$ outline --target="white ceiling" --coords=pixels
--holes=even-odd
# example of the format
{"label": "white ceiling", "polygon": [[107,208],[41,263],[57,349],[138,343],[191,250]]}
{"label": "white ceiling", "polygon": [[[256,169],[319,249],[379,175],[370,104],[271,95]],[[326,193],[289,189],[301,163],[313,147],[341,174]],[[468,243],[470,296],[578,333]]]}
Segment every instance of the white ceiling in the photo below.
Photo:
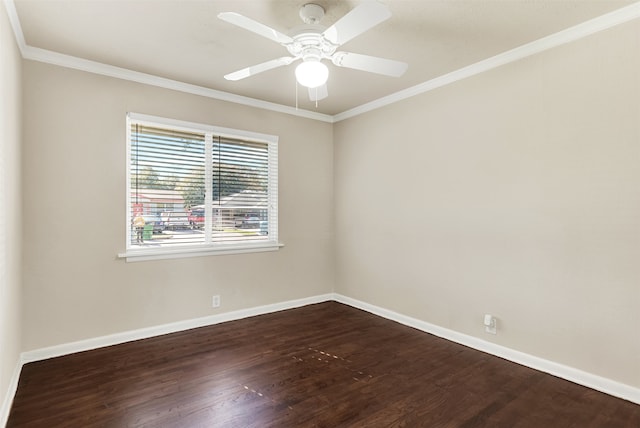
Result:
{"label": "white ceiling", "polygon": [[[224,11],[237,12],[285,33],[302,23],[298,15],[299,7],[311,1],[324,7],[326,14],[321,24],[328,27],[363,0],[102,0],[14,0],[15,7],[26,45],[177,81],[288,106],[296,106],[296,89],[293,65],[272,70],[235,82],[224,80],[224,74],[288,54],[285,48],[269,40],[219,20],[217,14]],[[399,60],[409,64],[408,71],[400,79],[336,67],[330,63],[329,96],[316,105],[309,101],[305,88],[300,87],[299,108],[332,116],[398,92],[558,32],[633,3],[625,0],[385,0],[393,15],[390,19],[343,45],[342,50]]]}

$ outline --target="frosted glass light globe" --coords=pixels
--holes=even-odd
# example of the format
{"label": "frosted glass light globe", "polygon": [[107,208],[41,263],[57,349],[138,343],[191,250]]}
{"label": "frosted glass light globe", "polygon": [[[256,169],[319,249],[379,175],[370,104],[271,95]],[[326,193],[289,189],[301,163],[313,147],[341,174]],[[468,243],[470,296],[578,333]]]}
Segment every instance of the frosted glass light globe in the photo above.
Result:
{"label": "frosted glass light globe", "polygon": [[324,85],[328,79],[328,66],[317,60],[308,60],[310,61],[305,61],[298,65],[295,70],[296,80],[302,85],[309,88],[315,88]]}

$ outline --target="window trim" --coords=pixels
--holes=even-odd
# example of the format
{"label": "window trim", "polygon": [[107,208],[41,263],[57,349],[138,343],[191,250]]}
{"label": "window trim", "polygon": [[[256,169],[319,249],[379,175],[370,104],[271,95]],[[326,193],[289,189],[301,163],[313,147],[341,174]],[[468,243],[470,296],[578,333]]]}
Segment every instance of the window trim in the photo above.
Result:
{"label": "window trim", "polygon": [[[276,251],[285,245],[278,241],[278,186],[277,182],[278,172],[278,136],[180,120],[129,112],[126,118],[126,205],[125,218],[129,225],[131,218],[131,163],[130,159],[132,146],[130,129],[133,122],[146,126],[162,126],[181,131],[206,133],[206,139],[211,140],[211,133],[217,136],[268,144],[269,157],[275,157],[275,164],[270,161],[269,166],[268,194],[269,216],[276,221],[269,221],[269,240],[261,242],[255,242],[224,244],[217,244],[207,243],[177,248],[131,248],[131,228],[125,226],[125,253],[118,253],[118,258],[124,258],[127,262],[217,255],[240,254],[257,252]],[[210,207],[210,200],[205,203]]]}
{"label": "window trim", "polygon": [[179,249],[156,249],[152,250],[144,249],[130,249],[123,253],[118,253],[118,258],[126,259],[127,262],[133,262],[155,260],[185,258],[218,255],[227,255],[266,252],[276,251],[285,245],[282,243],[269,243],[257,245],[256,244],[246,245],[226,245],[225,248],[214,248],[203,246],[198,248],[194,247],[183,247]]}

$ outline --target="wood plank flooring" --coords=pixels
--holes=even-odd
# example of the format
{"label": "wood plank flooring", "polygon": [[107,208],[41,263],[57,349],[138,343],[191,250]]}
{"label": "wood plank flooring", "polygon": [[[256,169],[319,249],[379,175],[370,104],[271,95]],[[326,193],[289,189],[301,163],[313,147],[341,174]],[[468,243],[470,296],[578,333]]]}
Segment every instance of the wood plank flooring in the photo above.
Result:
{"label": "wood plank flooring", "polygon": [[640,427],[640,406],[471,349],[335,302],[329,302],[109,347],[28,364],[24,366],[7,427],[396,427],[519,427],[546,428],[565,427],[588,428]]}

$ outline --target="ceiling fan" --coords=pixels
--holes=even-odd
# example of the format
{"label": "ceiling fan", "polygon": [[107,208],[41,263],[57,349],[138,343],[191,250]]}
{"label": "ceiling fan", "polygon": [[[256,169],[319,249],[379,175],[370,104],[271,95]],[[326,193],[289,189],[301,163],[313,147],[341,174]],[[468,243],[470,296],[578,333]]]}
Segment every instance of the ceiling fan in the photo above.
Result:
{"label": "ceiling fan", "polygon": [[267,38],[280,44],[288,50],[290,56],[285,56],[239,70],[223,76],[228,80],[237,81],[279,67],[289,65],[298,60],[302,60],[295,70],[297,82],[308,88],[311,101],[317,101],[328,96],[326,82],[328,78],[328,68],[321,60],[330,60],[334,65],[398,78],[406,71],[408,64],[398,61],[349,52],[337,51],[340,46],[389,18],[392,14],[387,6],[376,1],[366,1],[352,10],[328,28],[318,25],[326,12],[321,6],[311,3],[302,6],[299,13],[304,24],[293,29],[290,36],[235,12],[224,12],[217,15],[222,20]]}

